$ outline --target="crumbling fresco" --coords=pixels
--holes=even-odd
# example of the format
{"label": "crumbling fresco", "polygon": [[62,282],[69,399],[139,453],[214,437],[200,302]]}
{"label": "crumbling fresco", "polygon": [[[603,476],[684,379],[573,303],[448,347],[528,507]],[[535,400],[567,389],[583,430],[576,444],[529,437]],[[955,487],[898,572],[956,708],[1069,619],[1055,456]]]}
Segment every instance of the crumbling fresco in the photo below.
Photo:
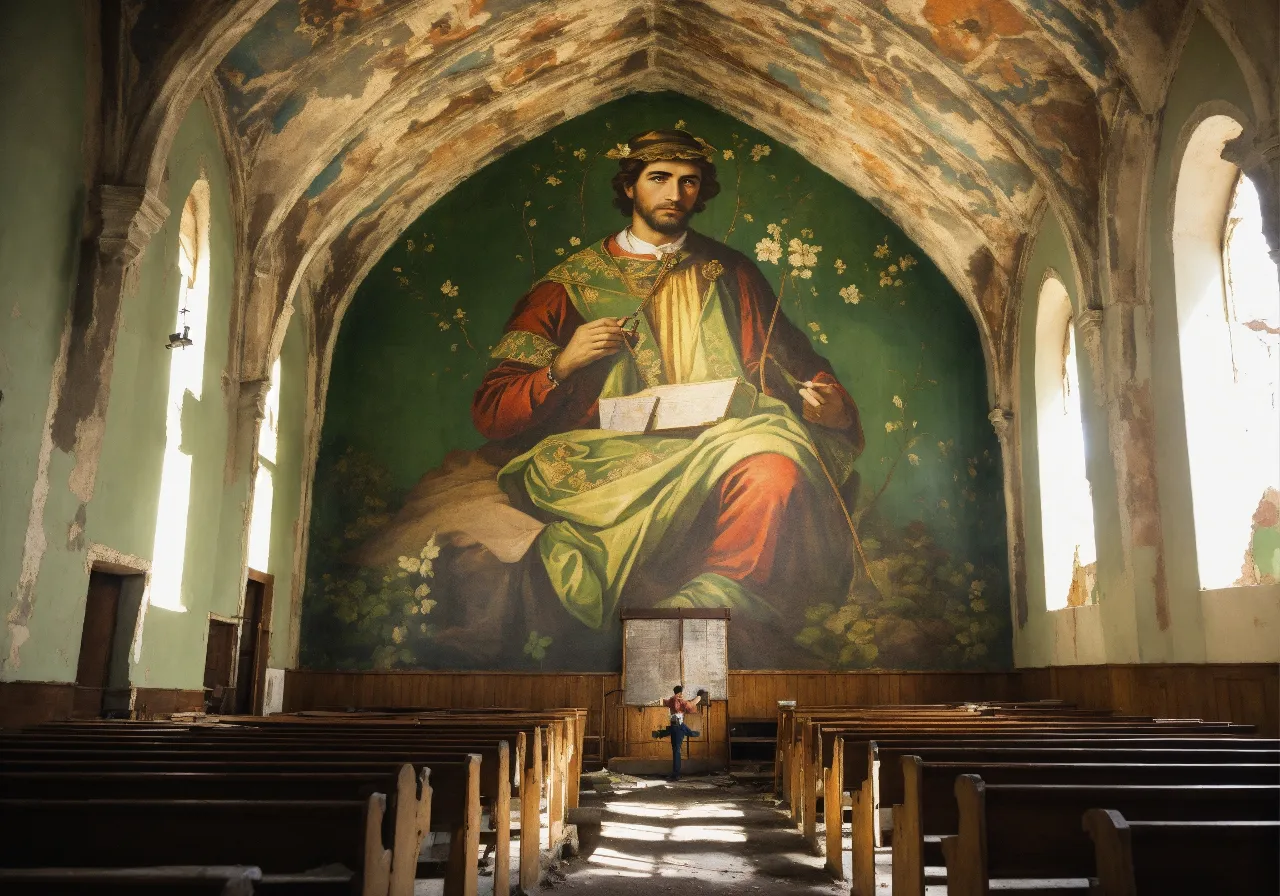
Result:
{"label": "crumbling fresco", "polygon": [[[793,544],[810,569],[808,585],[782,597],[766,640],[747,634],[760,628],[751,608],[735,607],[730,662],[740,668],[992,668],[1008,663],[1010,647],[1000,458],[985,406],[984,365],[977,332],[963,303],[923,252],[867,203],[758,131],[676,94],[629,97],[558,126],[462,183],[404,231],[362,283],[337,336],[314,489],[300,661],[316,668],[489,668],[567,670],[613,668],[620,661],[616,608],[599,620],[570,612],[549,588],[534,543],[543,523],[504,498],[495,478],[501,445],[486,442],[471,421],[472,395],[490,367],[513,302],[549,270],[626,222],[609,203],[615,162],[605,154],[650,125],[686,127],[711,143],[723,191],[692,226],[744,253],[781,295],[783,310],[817,354],[828,359],[860,408],[866,439],[850,501],[862,553],[817,539]],[[646,593],[643,576],[623,591],[622,605],[652,605],[671,595]],[[512,526],[503,536],[477,532],[479,514]]]}
{"label": "crumbling fresco", "polygon": [[[979,307],[1011,279],[1021,240],[1047,185],[1070,229],[1091,231],[1103,129],[1096,96],[1128,76],[1091,8],[1000,0],[907,0],[833,8],[795,2],[731,3],[342,3],[284,0],[265,13],[217,69],[250,176],[250,239],[259,246],[279,245],[290,273],[283,282],[295,288],[311,265],[362,271],[415,216],[469,173],[562,120],[635,90],[671,89],[711,103],[814,158],[897,221],[936,260],[979,317],[985,352],[993,360],[1004,310]],[[1143,10],[1125,9],[1105,23],[1152,41]],[[994,261],[983,283],[968,277],[974,256]],[[351,239],[355,219],[387,218],[360,227],[371,239]],[[337,296],[355,287],[352,281],[325,290]],[[357,259],[336,258],[336,239]]]}

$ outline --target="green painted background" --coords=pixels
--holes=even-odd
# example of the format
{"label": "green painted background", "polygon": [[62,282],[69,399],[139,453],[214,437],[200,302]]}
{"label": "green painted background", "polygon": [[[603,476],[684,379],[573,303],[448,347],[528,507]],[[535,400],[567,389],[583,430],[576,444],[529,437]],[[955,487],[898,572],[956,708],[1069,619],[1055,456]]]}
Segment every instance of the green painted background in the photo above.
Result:
{"label": "green painted background", "polygon": [[[776,290],[786,281],[783,309],[827,357],[861,409],[868,445],[858,464],[862,479],[860,535],[886,594],[855,588],[848,606],[812,606],[788,667],[982,668],[1007,666],[1010,655],[1003,510],[997,442],[987,420],[986,387],[977,330],[960,297],[920,250],[873,206],[781,144],[701,104],[675,94],[629,96],[560,126],[487,167],[451,192],[408,228],[361,285],[341,325],[333,359],[315,487],[301,649],[304,666],[437,668],[467,663],[431,639],[429,617],[407,613],[394,570],[362,570],[342,563],[341,555],[371,536],[412,486],[451,450],[479,448],[483,441],[470,422],[470,403],[511,307],[538,277],[576,248],[626,225],[611,203],[610,181],[617,165],[602,154],[640,130],[683,125],[715,146],[722,192],[692,226],[754,257],[770,223],[820,250],[810,278],[789,277],[787,259],[760,265]],[[503,668],[616,669],[621,655],[616,635],[596,633],[562,644],[516,646],[504,655]],[[751,668],[751,657],[729,657],[732,668]]]}

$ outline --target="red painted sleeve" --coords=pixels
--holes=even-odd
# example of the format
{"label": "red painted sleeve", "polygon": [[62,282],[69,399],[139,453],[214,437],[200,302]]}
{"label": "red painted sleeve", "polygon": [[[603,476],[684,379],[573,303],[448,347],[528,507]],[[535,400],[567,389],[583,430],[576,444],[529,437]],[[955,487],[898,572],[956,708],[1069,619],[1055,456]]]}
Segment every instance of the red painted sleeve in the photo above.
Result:
{"label": "red painted sleeve", "polygon": [[[562,415],[567,417],[563,428],[568,429],[580,424],[584,409],[576,407],[581,401],[574,401],[573,390],[566,383],[555,387],[547,376],[548,366],[537,367],[511,360],[501,360],[486,375],[473,397],[472,418],[478,431],[488,439],[498,441],[517,437]],[[583,320],[570,301],[563,286],[553,282],[542,282],[519,301],[503,331],[520,331],[529,332],[563,348]]]}

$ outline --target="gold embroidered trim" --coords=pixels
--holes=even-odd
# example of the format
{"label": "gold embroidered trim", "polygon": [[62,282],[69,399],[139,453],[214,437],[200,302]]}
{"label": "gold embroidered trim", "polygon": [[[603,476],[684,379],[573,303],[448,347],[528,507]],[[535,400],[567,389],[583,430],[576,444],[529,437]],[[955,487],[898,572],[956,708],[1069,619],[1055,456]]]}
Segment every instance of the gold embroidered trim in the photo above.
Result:
{"label": "gold embroidered trim", "polygon": [[514,330],[506,332],[490,354],[491,358],[498,360],[508,360],[536,367],[550,366],[561,350],[559,346],[542,336],[526,331]]}
{"label": "gold embroidered trim", "polygon": [[701,271],[703,278],[709,281],[714,281],[723,275],[725,269],[721,263],[717,260],[713,259],[702,266]]}
{"label": "gold embroidered trim", "polygon": [[590,477],[585,469],[579,468],[575,470],[575,465],[570,459],[573,455],[570,444],[559,440],[549,440],[539,452],[537,462],[550,488],[564,488],[576,494],[589,492],[644,470],[664,460],[674,450],[680,447],[678,443],[673,442],[663,450],[644,450],[611,466],[605,475],[597,478]]}

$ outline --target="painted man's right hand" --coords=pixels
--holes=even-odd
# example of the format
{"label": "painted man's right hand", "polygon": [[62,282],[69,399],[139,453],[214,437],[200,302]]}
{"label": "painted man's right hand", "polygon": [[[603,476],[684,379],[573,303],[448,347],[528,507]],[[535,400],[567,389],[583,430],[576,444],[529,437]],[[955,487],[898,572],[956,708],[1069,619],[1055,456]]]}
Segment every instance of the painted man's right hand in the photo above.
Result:
{"label": "painted man's right hand", "polygon": [[601,359],[617,353],[625,344],[625,337],[622,325],[625,318],[602,318],[583,324],[576,329],[569,342],[551,365],[551,374],[558,380],[565,380],[579,370]]}

